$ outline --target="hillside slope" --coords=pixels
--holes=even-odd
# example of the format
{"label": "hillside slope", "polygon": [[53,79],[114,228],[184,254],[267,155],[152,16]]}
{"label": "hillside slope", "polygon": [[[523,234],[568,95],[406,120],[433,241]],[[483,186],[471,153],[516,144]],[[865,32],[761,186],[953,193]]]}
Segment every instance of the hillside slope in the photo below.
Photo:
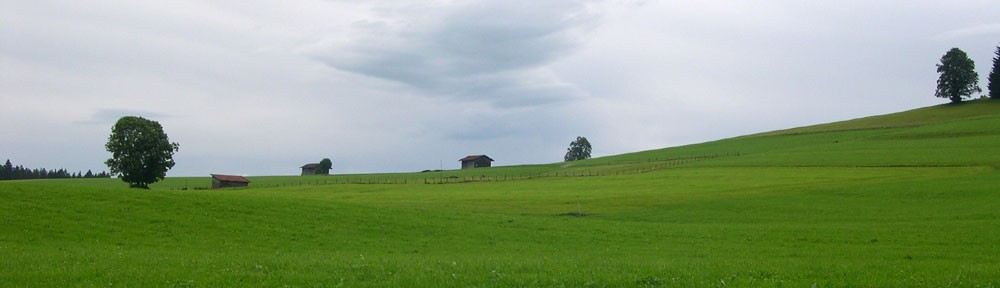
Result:
{"label": "hillside slope", "polygon": [[929,107],[900,113],[575,162],[442,172],[301,177],[251,177],[251,188],[224,190],[181,190],[206,178],[170,178],[148,190],[133,190],[115,179],[0,181],[0,287],[94,287],[98,286],[187,287],[251,286],[336,287],[892,287],[1000,287],[1000,224],[1000,171],[1000,104],[980,102],[965,105]]}
{"label": "hillside slope", "polygon": [[955,104],[951,103],[915,109],[907,111],[861,118],[824,124],[808,126],[757,134],[750,136],[762,136],[796,134],[851,130],[896,128],[903,127],[911,127],[948,122],[983,116],[996,116],[1000,107],[1000,101],[976,100]]}
{"label": "hillside slope", "polygon": [[1000,101],[988,101],[978,100],[957,105],[949,104],[922,108],[903,112],[831,123],[750,135],[691,145],[632,153],[589,160],[591,165],[606,163],[721,155],[741,157],[723,157],[702,163],[703,165],[768,166],[930,166],[997,165],[1000,161],[1000,154],[996,153],[995,145],[1000,139]]}

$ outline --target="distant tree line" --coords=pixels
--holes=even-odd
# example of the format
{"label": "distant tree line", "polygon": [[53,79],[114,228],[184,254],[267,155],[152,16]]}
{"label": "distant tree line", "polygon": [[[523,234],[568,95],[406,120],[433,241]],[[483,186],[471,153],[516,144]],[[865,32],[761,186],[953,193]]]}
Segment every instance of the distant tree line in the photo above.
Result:
{"label": "distant tree line", "polygon": [[111,178],[110,174],[104,171],[95,174],[90,169],[85,173],[79,171],[75,173],[71,173],[65,169],[51,169],[39,168],[33,169],[25,168],[20,165],[14,166],[8,158],[7,160],[0,168],[0,180],[42,179],[75,178]]}

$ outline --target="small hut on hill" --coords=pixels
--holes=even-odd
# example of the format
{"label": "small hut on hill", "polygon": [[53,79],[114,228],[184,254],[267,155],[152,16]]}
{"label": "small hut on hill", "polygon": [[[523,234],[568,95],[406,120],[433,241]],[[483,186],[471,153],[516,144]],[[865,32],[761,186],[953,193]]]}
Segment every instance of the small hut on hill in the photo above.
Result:
{"label": "small hut on hill", "polygon": [[229,175],[211,174],[212,178],[212,189],[228,188],[235,187],[247,187],[250,181],[245,178],[241,176]]}
{"label": "small hut on hill", "polygon": [[312,175],[329,175],[330,171],[332,167],[332,162],[328,158],[324,158],[323,160],[318,163],[312,163],[306,164],[300,167],[302,169],[301,176]]}
{"label": "small hut on hill", "polygon": [[321,164],[317,163],[312,163],[301,166],[302,171],[301,176],[313,175],[329,175],[330,169],[322,169]]}
{"label": "small hut on hill", "polygon": [[311,175],[317,175],[320,166],[319,163],[310,163],[304,165],[300,167],[301,169],[301,174],[302,176]]}
{"label": "small hut on hill", "polygon": [[461,168],[464,169],[484,167],[491,167],[491,161],[495,161],[489,157],[485,155],[471,155],[458,160],[461,162]]}

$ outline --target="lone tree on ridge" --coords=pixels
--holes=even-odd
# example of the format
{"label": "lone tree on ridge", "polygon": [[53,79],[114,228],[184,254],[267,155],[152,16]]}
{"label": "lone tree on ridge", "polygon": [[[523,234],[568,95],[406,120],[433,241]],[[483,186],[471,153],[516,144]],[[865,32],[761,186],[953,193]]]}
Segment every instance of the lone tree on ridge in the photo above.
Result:
{"label": "lone tree on ridge", "polygon": [[172,155],[179,150],[179,144],[169,142],[168,136],[164,133],[162,127],[158,122],[135,116],[126,116],[119,119],[113,127],[106,146],[107,151],[112,152],[112,157],[105,162],[108,166],[112,174],[117,174],[120,179],[129,184],[131,188],[149,189],[148,185],[164,179],[167,171],[175,165]]}
{"label": "lone tree on ridge", "polygon": [[937,65],[937,71],[940,75],[937,81],[936,97],[950,99],[952,103],[959,103],[965,98],[969,97],[975,92],[983,92],[978,84],[978,75],[975,71],[974,61],[968,58],[967,54],[958,48],[952,48],[940,59],[941,63]]}
{"label": "lone tree on ridge", "polygon": [[592,149],[591,145],[588,140],[584,137],[580,137],[578,136],[575,140],[571,142],[566,154],[564,158],[566,162],[571,161],[582,160],[591,158],[591,153]]}
{"label": "lone tree on ridge", "polygon": [[990,73],[988,77],[988,89],[989,97],[994,100],[1000,99],[1000,70],[1000,50],[1000,46],[996,47],[995,55],[996,55],[993,59],[993,65],[991,69]]}
{"label": "lone tree on ridge", "polygon": [[319,174],[328,175],[330,171],[332,168],[332,161],[328,158],[324,158],[319,162],[319,166],[317,169],[317,174]]}

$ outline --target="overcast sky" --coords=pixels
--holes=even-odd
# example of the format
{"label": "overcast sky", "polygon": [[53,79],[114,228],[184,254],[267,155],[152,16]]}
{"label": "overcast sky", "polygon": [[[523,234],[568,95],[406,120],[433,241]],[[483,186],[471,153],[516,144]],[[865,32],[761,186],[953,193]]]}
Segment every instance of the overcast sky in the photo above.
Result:
{"label": "overcast sky", "polygon": [[688,144],[754,133],[899,111],[948,102],[933,96],[939,59],[951,47],[963,48],[974,61],[985,89],[994,50],[1000,41],[1000,3],[995,0],[960,1],[464,1],[328,1],[36,1],[0,0],[0,157],[33,168],[65,168],[72,171],[101,170],[110,154],[103,148],[113,124],[120,116],[135,115],[158,121],[180,148],[169,176],[204,176],[210,173],[253,175],[295,175],[303,164],[332,158],[335,173],[402,172],[459,167],[458,159],[471,154],[489,154],[498,166],[558,162],[577,135],[589,138],[595,157]]}

